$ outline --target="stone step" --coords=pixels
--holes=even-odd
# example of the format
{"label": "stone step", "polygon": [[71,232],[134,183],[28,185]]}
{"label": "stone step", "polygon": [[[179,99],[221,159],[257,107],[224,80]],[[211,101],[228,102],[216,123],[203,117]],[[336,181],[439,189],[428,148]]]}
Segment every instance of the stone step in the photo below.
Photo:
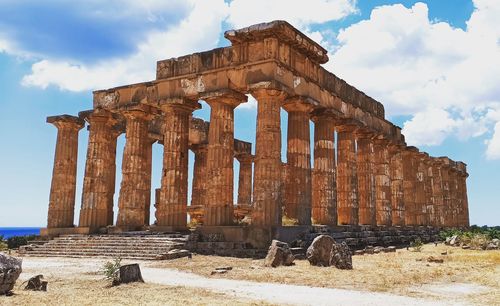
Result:
{"label": "stone step", "polygon": [[51,241],[85,241],[89,240],[96,241],[188,241],[188,238],[177,238],[157,237],[153,238],[147,237],[136,237],[138,238],[130,237],[121,238],[111,237],[83,237],[79,238],[56,238]]}
{"label": "stone step", "polygon": [[155,248],[157,249],[141,248],[132,249],[128,248],[36,248],[32,250],[33,251],[56,252],[69,252],[73,251],[86,252],[95,252],[106,251],[110,250],[113,252],[125,252],[129,251],[132,252],[157,253],[167,252],[174,249],[179,249],[179,247],[173,247],[171,248]]}
{"label": "stone step", "polygon": [[43,245],[64,246],[89,245],[100,245],[115,246],[119,245],[135,247],[133,246],[157,246],[180,245],[184,245],[187,243],[179,242],[124,242],[116,242],[110,241],[110,242],[88,241],[77,241],[69,243],[51,242]]}
{"label": "stone step", "polygon": [[[101,253],[92,255],[84,254],[85,255],[77,254],[67,254],[41,253],[28,253],[30,254],[26,254],[23,256],[32,257],[58,257],[81,258],[90,258],[88,257],[97,258],[114,258],[117,257],[113,254],[103,254]],[[140,260],[158,260],[158,256],[145,256],[141,254],[137,255],[127,254],[125,254],[119,257],[123,259]]]}
{"label": "stone step", "polygon": [[86,249],[88,250],[82,249],[75,249],[73,250],[33,250],[25,253],[28,254],[42,253],[47,254],[86,254],[90,255],[99,254],[135,254],[148,256],[149,255],[154,255],[163,254],[167,253],[173,249],[163,251],[159,251],[137,250],[116,250],[110,249],[96,250]]}

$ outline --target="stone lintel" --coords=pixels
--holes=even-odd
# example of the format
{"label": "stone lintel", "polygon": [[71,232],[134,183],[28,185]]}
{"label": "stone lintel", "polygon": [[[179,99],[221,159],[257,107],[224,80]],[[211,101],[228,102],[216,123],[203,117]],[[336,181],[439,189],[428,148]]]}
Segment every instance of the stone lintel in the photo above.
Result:
{"label": "stone lintel", "polygon": [[346,118],[337,118],[339,119],[335,120],[335,125],[337,132],[350,132],[354,133],[355,132],[360,128],[361,124],[360,122],[354,119]]}
{"label": "stone lintel", "polygon": [[275,38],[293,47],[305,55],[311,60],[317,63],[322,64],[328,62],[327,50],[299,31],[287,22],[280,20],[258,24],[236,30],[229,30],[224,33],[224,37],[230,41],[233,45],[246,42],[261,41],[267,38]]}
{"label": "stone lintel", "polygon": [[187,98],[179,97],[172,97],[170,98],[160,98],[158,101],[158,105],[163,111],[170,110],[182,110],[186,111],[191,112],[198,109],[201,109],[201,104],[196,101]]}
{"label": "stone lintel", "polygon": [[199,100],[205,100],[209,104],[215,101],[225,103],[231,105],[235,107],[242,103],[248,102],[248,97],[244,94],[234,90],[230,89],[222,89],[215,91],[209,92],[205,92],[199,95]]}
{"label": "stone lintel", "polygon": [[63,126],[74,127],[72,128],[80,129],[84,127],[85,123],[85,121],[79,117],[65,114],[61,115],[53,116],[50,116],[46,118],[46,122],[54,125],[59,128],[60,125],[63,124]]}
{"label": "stone lintel", "polygon": [[127,104],[119,106],[116,111],[120,114],[124,115],[132,113],[134,113],[138,115],[142,113],[146,116],[152,117],[150,116],[158,115],[159,113],[158,109],[149,105],[141,103],[129,103]]}
{"label": "stone lintel", "polygon": [[357,129],[356,129],[355,133],[357,138],[362,139],[374,139],[376,136],[376,132],[366,127],[361,127]]}
{"label": "stone lintel", "polygon": [[284,101],[283,108],[288,112],[292,112],[294,111],[310,113],[316,108],[318,107],[320,103],[318,101],[306,96],[300,96],[295,96],[289,97]]}

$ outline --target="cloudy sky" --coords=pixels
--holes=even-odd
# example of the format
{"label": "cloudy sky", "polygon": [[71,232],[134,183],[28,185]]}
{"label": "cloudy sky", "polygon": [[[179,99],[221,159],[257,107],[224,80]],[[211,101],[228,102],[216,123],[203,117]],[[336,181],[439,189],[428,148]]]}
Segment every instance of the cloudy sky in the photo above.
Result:
{"label": "cloudy sky", "polygon": [[[466,161],[470,175],[468,182],[471,222],[478,224],[500,225],[500,202],[497,192],[500,179],[500,0],[427,0],[423,1],[383,0],[235,0],[231,1],[215,0],[150,0],[70,1],[0,0],[0,226],[45,226],[56,133],[56,129],[45,123],[45,116],[65,113],[72,114],[91,108],[92,90],[155,79],[155,61],[229,45],[223,36],[225,30],[278,19],[287,20],[328,49],[330,60],[325,67],[384,104],[388,118],[402,127],[409,145],[415,145],[435,156],[447,155],[452,159]],[[255,142],[255,103],[251,101],[236,110],[236,138]],[[88,133],[82,129],[80,136],[77,201],[79,207]],[[154,149],[153,187],[159,187],[161,167],[161,145],[155,144]],[[117,164],[121,164],[124,140],[122,135],[119,140]],[[196,116],[209,119],[209,109],[205,103]],[[286,140],[286,113],[282,112],[283,135]]]}

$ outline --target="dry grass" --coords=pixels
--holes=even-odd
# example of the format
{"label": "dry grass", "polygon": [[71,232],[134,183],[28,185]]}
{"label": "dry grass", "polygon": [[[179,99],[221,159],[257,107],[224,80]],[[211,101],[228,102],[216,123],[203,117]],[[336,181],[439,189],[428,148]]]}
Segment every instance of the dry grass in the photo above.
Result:
{"label": "dry grass", "polygon": [[[422,285],[434,283],[451,283],[455,282],[479,284],[491,287],[492,291],[500,291],[500,251],[483,251],[467,250],[439,245],[428,244],[423,247],[421,252],[412,252],[405,249],[399,250],[395,253],[386,253],[371,255],[353,256],[353,262],[354,270],[343,270],[310,266],[306,260],[297,260],[295,266],[288,267],[270,268],[263,267],[263,260],[258,260],[196,255],[190,260],[185,258],[155,263],[156,267],[174,268],[179,270],[188,271],[208,277],[214,268],[220,266],[232,266],[233,270],[225,274],[216,277],[264,282],[273,282],[291,284],[385,292],[389,292],[406,295],[421,296],[415,289]],[[430,256],[444,258],[444,263],[429,263],[425,260]],[[492,298],[495,292],[483,294],[485,299]],[[449,255],[440,255],[447,250]]]}
{"label": "dry grass", "polygon": [[90,279],[83,277],[85,279],[59,279],[51,281],[47,292],[42,292],[26,291],[19,289],[15,290],[15,295],[8,297],[0,296],[0,305],[119,305],[266,305],[261,303],[257,303],[249,300],[247,301],[231,296],[197,288],[174,287],[142,283],[127,284],[114,287],[109,287],[107,282],[102,280]]}

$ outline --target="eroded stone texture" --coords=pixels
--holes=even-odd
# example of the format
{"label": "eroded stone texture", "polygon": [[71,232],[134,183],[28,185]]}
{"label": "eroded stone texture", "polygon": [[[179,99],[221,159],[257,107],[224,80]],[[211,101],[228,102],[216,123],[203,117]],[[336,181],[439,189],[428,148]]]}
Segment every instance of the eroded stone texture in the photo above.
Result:
{"label": "eroded stone texture", "polygon": [[443,194],[442,166],[441,162],[437,158],[432,158],[431,163],[432,164],[433,180],[432,188],[434,209],[434,218],[435,222],[434,225],[440,227],[444,226],[445,220],[445,214]]}
{"label": "eroded stone texture", "polygon": [[425,157],[424,153],[420,153],[416,155],[417,161],[417,173],[415,184],[415,211],[416,225],[427,225],[427,218],[426,214],[427,214],[426,210],[427,206],[426,200],[426,187],[425,189],[426,184],[427,168],[424,161]]}
{"label": "eroded stone texture", "polygon": [[240,165],[239,170],[238,196],[238,202],[237,200],[238,205],[242,204],[247,205],[251,205],[252,201],[252,172],[253,156],[249,155],[241,155],[237,157]]}
{"label": "eroded stone texture", "polygon": [[110,225],[111,218],[109,216],[110,210],[110,200],[114,193],[113,184],[115,173],[112,171],[115,167],[114,157],[116,153],[116,141],[115,134],[112,129],[116,121],[110,112],[101,109],[97,109],[85,116],[89,124],[89,140],[88,145],[82,196],[82,204],[80,214],[79,227],[97,228]]}
{"label": "eroded stone texture", "polygon": [[426,172],[425,181],[426,203],[426,225],[434,226],[436,223],[434,207],[433,183],[434,177],[433,169],[431,159],[428,154],[425,155],[424,164],[427,170]]}
{"label": "eroded stone texture", "polygon": [[376,215],[377,225],[391,226],[392,222],[391,187],[390,158],[388,145],[388,141],[381,139],[375,139],[374,142],[375,168],[375,191]]}
{"label": "eroded stone texture", "polygon": [[450,161],[447,157],[441,157],[437,159],[439,159],[442,164],[441,171],[441,175],[443,190],[443,204],[444,226],[449,227],[453,226],[452,221],[452,214],[450,186]]}
{"label": "eroded stone texture", "polygon": [[50,194],[49,200],[48,219],[48,228],[59,228],[72,227],[74,220],[74,213],[76,186],[77,158],[78,146],[78,135],[79,131],[84,125],[84,121],[77,117],[67,115],[48,117],[47,122],[52,124],[58,129]]}
{"label": "eroded stone texture", "polygon": [[208,186],[207,193],[207,200],[205,208],[204,224],[213,226],[224,225],[231,225],[233,221],[233,180],[234,174],[233,170],[234,158],[234,108],[242,102],[246,101],[246,96],[239,94],[226,94],[219,96],[205,99],[211,108],[209,133],[208,140],[207,167],[207,175],[210,179],[207,182]]}
{"label": "eroded stone texture", "polygon": [[316,114],[312,117],[314,123],[314,168],[312,174],[312,218],[316,224],[330,225],[337,226],[337,210],[336,187],[336,182],[335,177],[336,173],[335,150],[335,125],[330,115],[322,113]]}
{"label": "eroded stone texture", "polygon": [[417,162],[416,156],[418,149],[414,147],[408,147],[402,152],[403,158],[403,183],[405,211],[405,225],[417,225],[416,216],[416,209],[415,196],[416,192]]}
{"label": "eroded stone texture", "polygon": [[466,164],[462,162],[457,162],[457,167],[459,171],[458,187],[461,200],[462,207],[462,211],[459,222],[459,226],[465,227],[469,227],[469,215],[468,200],[466,184],[466,180],[468,176],[466,169]]}
{"label": "eroded stone texture", "polygon": [[358,224],[358,207],[357,186],[356,161],[355,138],[354,132],[357,127],[352,125],[339,125],[337,128],[337,133],[338,141],[337,145],[338,155],[336,184],[337,194],[337,201],[338,223],[341,225]]}
{"label": "eroded stone texture", "polygon": [[359,208],[359,224],[364,225],[376,225],[376,214],[375,191],[375,178],[374,173],[375,173],[373,145],[373,134],[361,131],[357,131],[357,170],[358,186]]}
{"label": "eroded stone texture", "polygon": [[401,226],[405,225],[405,207],[404,196],[403,163],[403,155],[401,146],[392,146],[390,149],[390,155],[392,155],[390,165],[391,189],[392,220],[392,226]]}
{"label": "eroded stone texture", "polygon": [[285,183],[285,203],[284,212],[287,217],[293,219],[297,219],[299,225],[311,225],[311,192],[312,187],[311,176],[311,165],[309,119],[309,114],[312,109],[312,106],[299,98],[291,98],[286,101],[284,107],[288,114],[287,145],[287,155],[288,177]]}
{"label": "eroded stone texture", "polygon": [[255,151],[254,178],[254,207],[252,213],[252,224],[258,226],[272,226],[281,225],[281,209],[280,204],[281,182],[281,142],[280,109],[282,104],[286,96],[283,92],[272,89],[259,89],[252,92],[258,103],[257,116],[257,125]]}
{"label": "eroded stone texture", "polygon": [[188,176],[188,148],[189,126],[189,119],[194,109],[199,108],[199,104],[193,101],[185,99],[170,99],[162,101],[161,107],[165,115],[164,132],[164,140],[163,169],[161,181],[160,200],[156,212],[157,226],[168,226],[176,228],[185,228],[187,224],[187,198]]}
{"label": "eroded stone texture", "polygon": [[119,210],[117,220],[117,226],[132,227],[138,228],[142,226],[146,225],[146,210],[149,205],[151,186],[151,149],[152,143],[149,139],[148,134],[148,120],[152,118],[147,109],[135,108],[122,112],[126,119],[126,140],[122,163],[122,180],[121,184],[118,204]]}
{"label": "eroded stone texture", "polygon": [[459,227],[459,216],[461,207],[458,191],[459,193],[458,186],[458,173],[455,162],[452,162],[449,174],[450,201],[450,207],[451,219],[450,217],[451,226],[455,227]]}
{"label": "eroded stone texture", "polygon": [[208,177],[206,175],[208,145],[204,144],[200,144],[191,147],[191,149],[194,153],[195,157],[194,159],[193,174],[192,186],[191,201],[191,209],[199,209],[201,212],[201,214],[196,214],[190,213],[191,219],[200,224],[203,223],[203,211],[206,206],[207,194],[207,181]]}

